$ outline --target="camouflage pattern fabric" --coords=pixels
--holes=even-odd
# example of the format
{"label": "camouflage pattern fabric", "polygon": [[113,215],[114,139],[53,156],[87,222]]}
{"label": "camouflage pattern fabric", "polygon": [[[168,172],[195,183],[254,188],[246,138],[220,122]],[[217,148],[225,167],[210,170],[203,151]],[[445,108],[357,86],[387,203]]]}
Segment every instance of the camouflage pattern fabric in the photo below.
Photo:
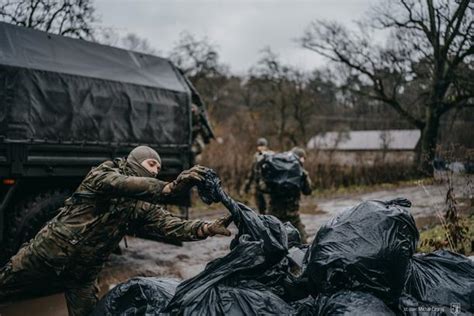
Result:
{"label": "camouflage pattern fabric", "polygon": [[165,236],[184,241],[200,240],[197,234],[204,222],[199,220],[183,220],[174,216],[156,203],[165,198],[161,192],[166,183],[153,178],[138,177],[125,174],[133,174],[130,170],[126,171],[126,165],[123,160],[106,162],[90,171],[73,195],[67,200],[57,216],[52,220],[28,243],[22,247],[0,272],[0,300],[13,296],[27,289],[29,293],[36,294],[44,292],[44,287],[58,286],[64,289],[70,315],[89,315],[97,301],[96,278],[104,263],[123,237],[134,232],[151,239],[156,236]]}
{"label": "camouflage pattern fabric", "polygon": [[300,233],[302,243],[306,243],[307,236],[304,225],[301,221],[299,210],[299,206],[300,196],[302,192],[305,195],[310,195],[312,191],[311,184],[311,180],[306,170],[304,170],[303,176],[301,180],[302,181],[301,192],[299,192],[295,195],[285,195],[277,194],[270,192],[270,208],[269,206],[270,215],[274,215],[283,222],[290,222]]}
{"label": "camouflage pattern fabric", "polygon": [[262,160],[265,154],[272,154],[274,151],[268,150],[260,152],[261,151],[257,151],[254,155],[251,168],[246,178],[244,186],[244,191],[248,192],[253,185],[254,197],[256,206],[260,214],[266,214],[267,204],[266,197],[264,193],[262,188],[264,185],[260,175],[260,171],[259,164]]}

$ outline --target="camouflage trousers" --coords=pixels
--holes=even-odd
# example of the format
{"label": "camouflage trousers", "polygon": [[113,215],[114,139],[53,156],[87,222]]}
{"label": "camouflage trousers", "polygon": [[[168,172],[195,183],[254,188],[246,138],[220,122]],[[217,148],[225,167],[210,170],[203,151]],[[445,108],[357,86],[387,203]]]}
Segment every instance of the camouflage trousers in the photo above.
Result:
{"label": "camouflage trousers", "polygon": [[256,205],[259,212],[259,213],[263,215],[266,214],[267,204],[266,197],[264,193],[258,189],[256,189],[254,195]]}
{"label": "camouflage trousers", "polygon": [[68,264],[72,261],[68,256],[70,245],[59,239],[44,228],[35,238],[19,250],[0,271],[0,301],[24,296],[41,295],[59,290],[64,290],[69,315],[78,316],[90,315],[98,300],[97,276],[102,266],[94,267]]}
{"label": "camouflage trousers", "polygon": [[289,222],[299,231],[302,243],[306,243],[307,235],[305,229],[305,225],[302,223],[299,212],[299,205],[296,201],[291,201],[288,203],[282,203],[273,199],[270,199],[270,206],[269,211],[270,215],[275,216],[283,222]]}

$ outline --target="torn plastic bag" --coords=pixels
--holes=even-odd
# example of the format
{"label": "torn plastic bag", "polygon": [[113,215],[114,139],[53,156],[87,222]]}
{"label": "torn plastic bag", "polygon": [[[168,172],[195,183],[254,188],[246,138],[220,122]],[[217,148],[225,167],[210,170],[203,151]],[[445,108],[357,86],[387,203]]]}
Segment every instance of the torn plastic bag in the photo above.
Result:
{"label": "torn plastic bag", "polygon": [[285,222],[284,225],[285,229],[287,233],[288,247],[292,247],[301,245],[301,237],[299,231],[289,222]]}
{"label": "torn plastic bag", "polygon": [[149,277],[138,277],[129,280],[116,286],[105,295],[96,306],[91,316],[112,315],[167,315],[162,312],[174,294],[179,282],[173,279]]}
{"label": "torn plastic bag", "polygon": [[441,250],[426,254],[418,254],[414,255],[411,261],[409,273],[405,288],[405,292],[421,302],[451,307],[453,303],[455,306],[459,305],[461,310],[474,312],[474,262],[462,255],[448,251]]}
{"label": "torn plastic bag", "polygon": [[376,316],[385,315],[389,316],[391,315],[395,316],[395,313],[390,308],[386,306],[382,300],[369,293],[357,291],[340,291],[330,296],[322,295],[317,296],[316,305],[317,312],[313,315],[324,316],[336,315],[359,316]]}
{"label": "torn plastic bag", "polygon": [[403,199],[399,199],[387,202],[375,201],[366,201],[346,211],[334,218],[319,230],[310,248],[307,271],[313,294],[324,293],[334,293],[342,289],[368,291],[390,302],[397,300],[403,289],[408,271],[409,261],[415,250],[419,235],[412,215],[399,205],[410,206],[410,201]]}
{"label": "torn plastic bag", "polygon": [[[292,246],[284,257],[277,263],[270,266],[265,269],[261,269],[255,270],[255,275],[248,275],[248,278],[255,280],[263,284],[275,294],[287,302],[298,300],[307,297],[310,293],[307,278],[303,278],[302,275],[305,268],[303,261],[309,246],[301,244],[300,236],[298,230],[292,224],[287,222],[284,225],[288,238],[288,244]],[[276,219],[273,217],[259,216],[262,220],[267,221]]]}
{"label": "torn plastic bag", "polygon": [[311,292],[309,287],[307,278],[303,275],[304,267],[302,263],[305,254],[308,249],[308,245],[301,245],[298,247],[293,247],[289,249],[289,253],[278,263],[258,274],[253,278],[263,284],[273,292],[287,302],[290,302],[303,299],[309,296]]}

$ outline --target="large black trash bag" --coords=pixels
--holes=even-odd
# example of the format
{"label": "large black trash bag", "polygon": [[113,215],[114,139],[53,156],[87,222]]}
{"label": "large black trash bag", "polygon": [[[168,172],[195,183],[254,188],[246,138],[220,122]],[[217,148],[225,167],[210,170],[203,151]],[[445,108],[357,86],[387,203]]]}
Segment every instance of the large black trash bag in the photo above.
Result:
{"label": "large black trash bag", "polygon": [[[165,310],[174,314],[193,315],[219,315],[219,311],[225,310],[229,306],[234,306],[231,310],[237,310],[242,301],[247,303],[239,308],[246,310],[248,306],[255,305],[255,314],[259,314],[260,301],[267,302],[269,309],[272,304],[281,308],[284,302],[261,283],[260,291],[249,296],[242,291],[229,292],[229,284],[240,284],[249,280],[255,280],[256,276],[262,274],[268,269],[282,260],[288,252],[288,243],[287,228],[276,218],[268,215],[260,216],[247,206],[236,202],[224,192],[220,185],[220,180],[211,169],[205,176],[206,180],[197,187],[202,200],[208,203],[220,201],[228,208],[239,231],[235,238],[231,243],[231,249],[230,253],[209,263],[204,270],[196,276],[181,283],[178,287],[175,295]],[[227,297],[227,301],[220,299],[224,296]],[[284,305],[284,309],[291,307]],[[272,299],[274,303],[269,303]],[[209,306],[214,306],[210,310]]]}
{"label": "large black trash bag", "polygon": [[459,304],[462,310],[474,312],[474,262],[462,255],[448,251],[441,250],[426,254],[418,254],[413,256],[410,266],[409,275],[405,287],[405,292],[421,302],[451,307],[451,304]]}
{"label": "large black trash bag", "polygon": [[289,249],[289,254],[284,257],[280,262],[260,273],[254,276],[254,279],[260,282],[280,297],[287,302],[291,302],[303,299],[309,296],[311,293],[308,283],[307,277],[303,274],[304,268],[302,261],[308,249],[308,245],[298,245]]}
{"label": "large black trash bag", "polygon": [[249,235],[252,241],[262,240],[265,254],[270,261],[278,262],[288,251],[288,242],[287,227],[279,220],[275,217],[270,215],[259,215],[249,207],[232,199],[222,188],[220,179],[214,171],[209,169],[205,176],[205,180],[198,185],[198,191],[201,198],[205,203],[220,202],[228,209],[232,216],[234,222],[238,229],[238,233],[231,244],[231,249],[237,245],[242,235]]}
{"label": "large black trash bag", "polygon": [[370,316],[391,315],[395,316],[395,313],[388,307],[384,303],[381,299],[369,293],[357,291],[341,291],[329,296],[323,295],[318,296],[315,303],[317,311],[314,315],[323,316],[337,315],[358,316]]}
{"label": "large black trash bag", "polygon": [[292,152],[282,152],[284,153],[265,154],[259,163],[259,167],[261,171],[261,177],[267,187],[271,192],[279,194],[289,194],[293,195],[299,193],[301,188],[302,183],[303,169],[298,157]]}
{"label": "large black trash bag", "polygon": [[91,316],[111,315],[128,315],[132,316],[147,315],[169,315],[162,312],[170,300],[173,296],[178,285],[178,281],[172,279],[149,277],[138,277],[129,280],[116,286],[103,297],[94,310]]}
{"label": "large black trash bag", "polygon": [[317,315],[318,311],[317,298],[311,297],[313,296],[309,296],[305,298],[291,303],[290,304],[295,311],[295,316],[310,316]]}
{"label": "large black trash bag", "polygon": [[181,306],[180,311],[174,311],[172,314],[187,316],[193,315],[198,316],[206,315],[219,316],[224,315],[235,316],[280,315],[291,315],[295,314],[295,310],[288,304],[257,281],[247,280],[242,280],[238,281],[225,281],[215,285],[205,290],[202,296],[202,300],[195,300],[186,305]]}
{"label": "large black trash bag", "polygon": [[409,261],[415,250],[419,235],[412,215],[399,205],[410,206],[410,201],[403,199],[399,199],[388,202],[374,201],[366,201],[344,212],[330,221],[319,230],[311,246],[307,260],[308,267],[305,273],[309,278],[314,296],[319,293],[334,293],[343,289],[358,290],[370,292],[391,303],[397,300],[402,291],[407,276]]}

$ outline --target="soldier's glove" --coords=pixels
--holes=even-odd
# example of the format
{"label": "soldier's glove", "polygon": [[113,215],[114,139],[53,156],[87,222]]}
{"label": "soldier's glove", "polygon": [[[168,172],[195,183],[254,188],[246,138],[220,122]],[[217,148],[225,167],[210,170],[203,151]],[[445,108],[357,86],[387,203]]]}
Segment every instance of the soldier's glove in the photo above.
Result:
{"label": "soldier's glove", "polygon": [[186,192],[190,190],[193,186],[199,183],[204,180],[204,176],[209,169],[202,166],[197,165],[193,167],[180,173],[180,175],[173,181],[165,186],[162,193],[169,194],[178,194],[182,192]]}
{"label": "soldier's glove", "polygon": [[228,216],[221,217],[210,223],[204,224],[201,228],[201,236],[204,237],[218,235],[230,236],[232,234],[231,233],[227,228],[230,224],[232,221],[232,216],[230,215],[226,215]]}

